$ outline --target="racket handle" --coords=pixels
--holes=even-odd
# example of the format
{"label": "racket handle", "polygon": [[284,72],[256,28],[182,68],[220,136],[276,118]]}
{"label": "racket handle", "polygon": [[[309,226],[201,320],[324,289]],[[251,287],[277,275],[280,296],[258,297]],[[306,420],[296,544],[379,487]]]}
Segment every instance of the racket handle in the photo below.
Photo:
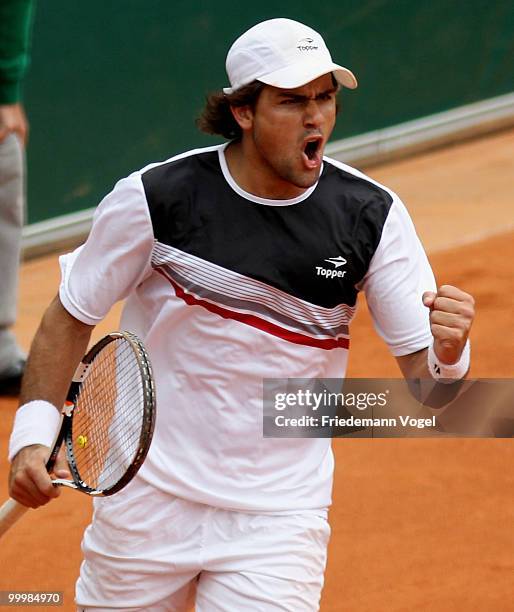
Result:
{"label": "racket handle", "polygon": [[30,508],[19,503],[12,499],[8,499],[0,508],[0,539],[4,534],[4,533],[22,517]]}

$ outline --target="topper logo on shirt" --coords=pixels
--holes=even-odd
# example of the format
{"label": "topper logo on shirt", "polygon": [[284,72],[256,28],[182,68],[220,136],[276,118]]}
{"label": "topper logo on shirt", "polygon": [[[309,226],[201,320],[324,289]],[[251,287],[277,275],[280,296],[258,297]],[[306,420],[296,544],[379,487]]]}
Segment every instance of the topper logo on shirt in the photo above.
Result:
{"label": "topper logo on shirt", "polygon": [[320,266],[316,266],[316,271],[318,276],[323,276],[327,278],[343,278],[346,274],[347,270],[337,270],[339,268],[347,263],[347,260],[341,256],[325,259],[325,261],[334,265],[334,269],[327,269]]}
{"label": "topper logo on shirt", "polygon": [[334,257],[323,260],[330,263],[331,263],[337,268],[347,263],[347,260],[341,256],[337,256],[339,257]]}

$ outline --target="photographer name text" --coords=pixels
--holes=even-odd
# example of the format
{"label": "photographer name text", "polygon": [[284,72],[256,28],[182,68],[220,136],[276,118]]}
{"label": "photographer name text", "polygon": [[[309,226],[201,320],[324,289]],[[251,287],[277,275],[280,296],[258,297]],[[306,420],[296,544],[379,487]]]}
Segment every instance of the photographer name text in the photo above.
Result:
{"label": "photographer name text", "polygon": [[417,418],[409,416],[398,416],[398,418],[370,418],[349,416],[345,418],[341,417],[325,415],[319,416],[304,415],[299,417],[287,417],[284,415],[278,415],[274,417],[275,426],[280,427],[309,428],[330,427],[383,427],[394,428],[400,426],[420,429],[436,427],[436,417],[424,418]]}

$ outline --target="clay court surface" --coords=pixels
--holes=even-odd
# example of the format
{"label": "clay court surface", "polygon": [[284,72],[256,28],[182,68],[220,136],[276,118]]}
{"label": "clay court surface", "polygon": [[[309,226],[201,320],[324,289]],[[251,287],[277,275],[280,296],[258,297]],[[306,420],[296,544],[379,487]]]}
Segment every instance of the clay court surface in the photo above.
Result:
{"label": "clay court surface", "polygon": [[[514,449],[511,439],[449,439],[355,440],[335,440],[336,470],[333,507],[329,516],[333,532],[321,609],[325,612],[476,611],[514,611]],[[478,314],[472,333],[472,377],[510,378],[514,373],[513,329],[514,295],[514,131],[508,131],[368,170],[370,175],[397,191],[409,208],[427,250],[439,283],[454,284],[474,295]],[[0,547],[0,590],[64,591],[64,610],[74,610],[73,591],[81,557],[80,538],[90,514],[89,498],[66,490],[58,500],[37,511],[31,511],[2,541]],[[44,309],[56,291],[59,277],[56,255],[25,263],[21,273],[20,316],[16,332],[27,349]],[[350,377],[399,377],[399,369],[374,333],[363,303],[352,329]],[[2,497],[7,496],[6,446],[17,402],[0,398],[0,477]],[[95,338],[117,328],[118,308],[95,332]]]}

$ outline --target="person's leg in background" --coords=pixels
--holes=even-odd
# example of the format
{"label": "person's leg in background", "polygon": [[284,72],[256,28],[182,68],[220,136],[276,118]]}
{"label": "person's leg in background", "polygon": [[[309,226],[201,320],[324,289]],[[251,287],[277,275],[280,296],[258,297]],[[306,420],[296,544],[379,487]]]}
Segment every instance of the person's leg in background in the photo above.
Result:
{"label": "person's leg in background", "polygon": [[17,135],[10,133],[0,144],[0,311],[0,395],[13,395],[18,393],[25,362],[25,355],[17,343],[11,328],[16,318],[18,280],[24,207],[24,149]]}

